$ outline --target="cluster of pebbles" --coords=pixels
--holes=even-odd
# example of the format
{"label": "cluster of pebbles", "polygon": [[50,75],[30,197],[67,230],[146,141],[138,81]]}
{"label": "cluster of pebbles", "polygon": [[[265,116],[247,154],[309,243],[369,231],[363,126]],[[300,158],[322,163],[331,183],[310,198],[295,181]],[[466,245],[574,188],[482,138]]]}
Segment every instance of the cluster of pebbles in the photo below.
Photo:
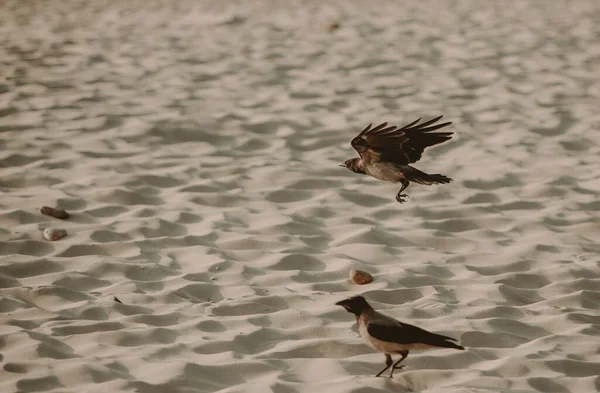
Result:
{"label": "cluster of pebbles", "polygon": [[[61,239],[67,236],[67,230],[60,228],[46,228],[43,232],[43,237],[47,240],[52,241],[56,241]],[[44,206],[40,210],[41,214],[64,220],[69,218],[69,214],[63,209]]]}
{"label": "cluster of pebbles", "polygon": [[[349,274],[350,280],[357,285],[364,285],[373,282],[373,276],[367,272],[356,269],[352,269]],[[69,218],[69,214],[63,209],[56,207],[43,206],[40,210],[41,214],[64,220]],[[59,240],[67,236],[67,230],[60,228],[48,228],[43,231],[43,236],[46,240],[53,241]],[[114,300],[120,302],[116,297]]]}

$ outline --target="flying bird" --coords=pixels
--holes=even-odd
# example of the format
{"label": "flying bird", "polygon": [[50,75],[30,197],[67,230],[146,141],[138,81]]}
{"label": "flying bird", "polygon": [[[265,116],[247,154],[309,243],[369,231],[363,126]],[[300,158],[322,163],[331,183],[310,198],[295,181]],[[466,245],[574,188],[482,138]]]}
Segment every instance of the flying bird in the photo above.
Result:
{"label": "flying bird", "polygon": [[357,136],[352,140],[351,144],[361,157],[347,160],[339,166],[347,168],[354,172],[371,176],[377,179],[395,183],[399,182],[403,185],[395,197],[398,202],[403,203],[408,196],[401,193],[413,182],[426,185],[450,183],[452,179],[440,174],[427,174],[409,165],[418,161],[427,147],[439,144],[451,139],[453,132],[431,132],[452,124],[451,122],[434,124],[444,116],[441,116],[419,124],[420,118],[415,121],[400,128],[383,123],[373,129],[371,123]]}
{"label": "flying bird", "polygon": [[[418,327],[398,321],[374,310],[362,296],[355,296],[336,303],[355,315],[360,334],[367,344],[377,351],[385,353],[386,365],[376,376],[377,377],[391,367],[389,378],[393,377],[394,370],[404,368],[400,364],[408,355],[410,350],[422,350],[432,348],[452,348],[460,350],[465,350],[462,346],[455,343],[455,339],[445,336],[429,332]],[[402,357],[394,364],[391,356],[398,353]]]}

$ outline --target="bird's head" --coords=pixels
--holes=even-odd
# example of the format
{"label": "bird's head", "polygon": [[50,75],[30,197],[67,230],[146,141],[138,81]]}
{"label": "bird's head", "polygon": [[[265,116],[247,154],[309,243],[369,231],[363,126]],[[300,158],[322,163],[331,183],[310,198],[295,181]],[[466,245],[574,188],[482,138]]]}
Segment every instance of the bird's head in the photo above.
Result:
{"label": "bird's head", "polygon": [[364,171],[361,165],[361,163],[360,158],[352,158],[354,159],[350,159],[346,160],[343,164],[340,164],[340,166],[348,169],[356,173],[364,173]]}
{"label": "bird's head", "polygon": [[357,316],[359,316],[365,311],[372,309],[372,308],[365,299],[364,297],[360,296],[355,296],[338,302],[335,304],[345,308],[349,312]]}

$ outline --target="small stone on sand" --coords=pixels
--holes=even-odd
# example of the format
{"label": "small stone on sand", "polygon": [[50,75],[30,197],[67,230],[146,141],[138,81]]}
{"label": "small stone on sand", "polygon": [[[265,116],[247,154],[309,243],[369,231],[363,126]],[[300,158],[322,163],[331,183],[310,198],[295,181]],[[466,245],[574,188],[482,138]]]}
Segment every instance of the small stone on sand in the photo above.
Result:
{"label": "small stone on sand", "polygon": [[46,215],[54,217],[60,219],[65,219],[69,218],[69,214],[63,209],[59,208],[54,208],[46,206],[43,206],[40,210],[40,212],[44,215]]}
{"label": "small stone on sand", "polygon": [[340,25],[339,24],[334,22],[327,25],[327,30],[328,32],[332,32],[338,29],[339,29]]}
{"label": "small stone on sand", "polygon": [[349,274],[350,278],[354,283],[358,285],[362,285],[367,284],[373,281],[373,276],[370,274],[364,271],[360,270],[352,269]]}
{"label": "small stone on sand", "polygon": [[48,228],[43,231],[43,236],[46,240],[53,241],[59,240],[64,237],[67,236],[67,231],[63,229]]}

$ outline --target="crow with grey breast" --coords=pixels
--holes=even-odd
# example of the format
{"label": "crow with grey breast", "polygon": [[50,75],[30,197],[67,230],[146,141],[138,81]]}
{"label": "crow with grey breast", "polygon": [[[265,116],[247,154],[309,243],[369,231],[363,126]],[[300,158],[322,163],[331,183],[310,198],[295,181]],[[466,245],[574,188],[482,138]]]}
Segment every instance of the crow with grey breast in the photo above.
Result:
{"label": "crow with grey breast", "polygon": [[[374,349],[385,354],[386,360],[386,367],[375,376],[378,377],[384,372],[391,367],[389,378],[392,378],[394,370],[404,368],[400,364],[408,355],[410,350],[422,350],[432,348],[450,348],[464,350],[462,346],[456,344],[453,338],[429,332],[418,327],[401,322],[375,311],[362,296],[355,296],[336,303],[356,316],[359,333],[368,345]],[[398,354],[402,357],[394,364],[392,358],[392,354]]]}
{"label": "crow with grey breast", "polygon": [[435,124],[442,116],[419,124],[421,118],[400,128],[383,123],[373,129],[371,124],[352,140],[351,144],[361,157],[347,160],[341,166],[349,169],[354,172],[369,175],[380,180],[389,181],[393,183],[402,183],[402,187],[395,197],[398,202],[403,203],[408,196],[402,193],[409,185],[411,181],[425,185],[450,183],[452,179],[440,174],[428,174],[408,165],[418,161],[427,147],[439,144],[451,139],[453,132],[431,132],[452,124],[451,122]]}

